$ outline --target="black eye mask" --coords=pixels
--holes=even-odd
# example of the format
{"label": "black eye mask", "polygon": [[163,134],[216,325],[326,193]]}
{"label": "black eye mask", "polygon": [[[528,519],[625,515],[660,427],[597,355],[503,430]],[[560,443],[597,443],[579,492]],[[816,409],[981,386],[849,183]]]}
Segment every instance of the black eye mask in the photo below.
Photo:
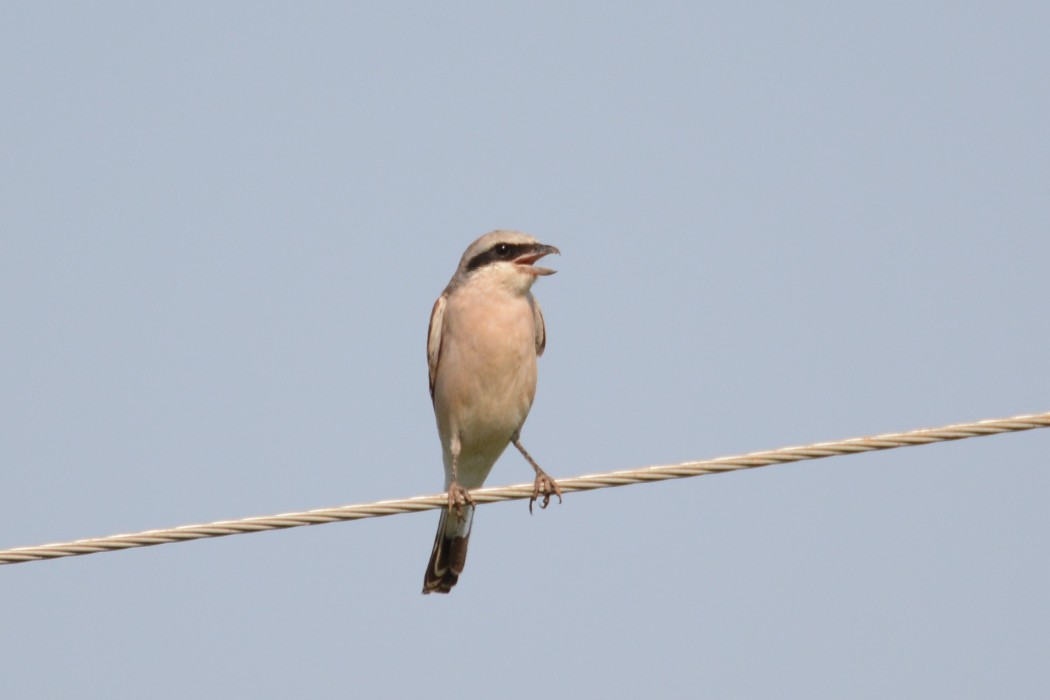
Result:
{"label": "black eye mask", "polygon": [[506,243],[499,243],[471,259],[467,266],[467,272],[472,271],[486,265],[502,261],[509,261],[514,260],[536,249],[537,244],[527,243],[516,244]]}

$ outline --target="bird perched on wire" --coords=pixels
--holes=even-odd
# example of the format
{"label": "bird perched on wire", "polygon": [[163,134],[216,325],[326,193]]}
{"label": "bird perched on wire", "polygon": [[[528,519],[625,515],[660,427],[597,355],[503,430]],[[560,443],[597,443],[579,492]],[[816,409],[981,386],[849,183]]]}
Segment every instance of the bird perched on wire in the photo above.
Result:
{"label": "bird perched on wire", "polygon": [[509,444],[513,444],[537,473],[529,508],[540,497],[545,508],[554,494],[561,500],[561,489],[537,464],[520,442],[520,432],[534,400],[537,377],[537,358],[545,351],[546,333],[542,310],[530,291],[537,278],[556,272],[533,264],[546,255],[561,253],[555,246],[542,244],[528,234],[498,229],[479,238],[466,249],[452,278],[432,309],[427,344],[430,390],[443,452],[448,508],[442,511],[433,549],[424,580],[423,593],[450,593],[464,567],[475,507],[467,489],[481,488],[491,469]]}

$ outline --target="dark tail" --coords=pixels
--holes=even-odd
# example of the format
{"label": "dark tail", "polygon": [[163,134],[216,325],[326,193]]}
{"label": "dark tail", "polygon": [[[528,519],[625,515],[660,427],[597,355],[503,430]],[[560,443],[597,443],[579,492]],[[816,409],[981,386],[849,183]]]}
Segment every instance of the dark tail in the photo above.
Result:
{"label": "dark tail", "polygon": [[468,544],[474,508],[467,505],[465,515],[462,519],[455,515],[451,515],[447,509],[442,510],[433,549],[425,575],[422,592],[426,594],[435,593],[449,593],[456,584],[465,564]]}

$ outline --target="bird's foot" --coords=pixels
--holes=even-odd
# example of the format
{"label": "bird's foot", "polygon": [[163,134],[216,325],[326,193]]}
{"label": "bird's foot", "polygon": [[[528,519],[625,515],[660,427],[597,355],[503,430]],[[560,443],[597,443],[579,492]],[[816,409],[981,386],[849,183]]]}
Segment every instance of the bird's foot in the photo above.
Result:
{"label": "bird's foot", "polygon": [[458,484],[458,482],[453,481],[448,488],[448,506],[450,513],[454,513],[459,520],[462,522],[465,518],[463,511],[463,507],[468,505],[473,506],[474,502],[468,491]]}
{"label": "bird's foot", "polygon": [[557,495],[560,504],[562,501],[562,493],[560,488],[556,482],[543,471],[537,468],[537,474],[534,483],[533,494],[529,502],[529,510],[531,515],[533,511],[533,505],[542,495],[542,500],[540,504],[541,509],[545,509],[549,505],[552,495]]}

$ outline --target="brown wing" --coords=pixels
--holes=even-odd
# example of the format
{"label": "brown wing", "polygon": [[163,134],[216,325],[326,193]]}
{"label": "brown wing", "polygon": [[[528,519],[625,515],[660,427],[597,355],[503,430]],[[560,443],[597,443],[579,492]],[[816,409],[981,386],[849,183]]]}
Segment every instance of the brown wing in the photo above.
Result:
{"label": "brown wing", "polygon": [[546,334],[544,317],[539,302],[533,297],[531,300],[534,318],[535,332],[535,347],[537,357],[542,356],[546,345]]}
{"label": "brown wing", "polygon": [[446,305],[446,295],[442,294],[435,303],[432,312],[429,325],[427,343],[427,354],[429,370],[429,384],[430,394],[433,399],[437,373],[440,357],[443,317]]}

